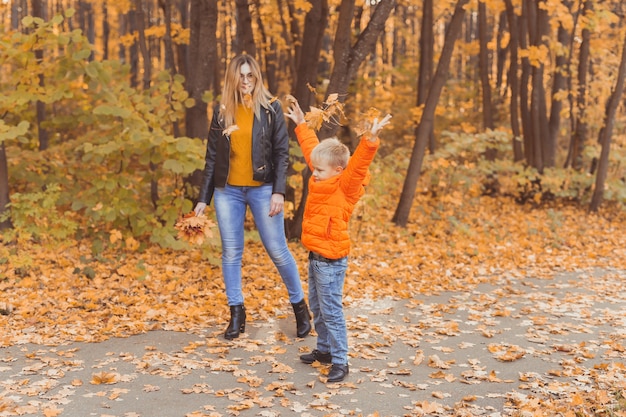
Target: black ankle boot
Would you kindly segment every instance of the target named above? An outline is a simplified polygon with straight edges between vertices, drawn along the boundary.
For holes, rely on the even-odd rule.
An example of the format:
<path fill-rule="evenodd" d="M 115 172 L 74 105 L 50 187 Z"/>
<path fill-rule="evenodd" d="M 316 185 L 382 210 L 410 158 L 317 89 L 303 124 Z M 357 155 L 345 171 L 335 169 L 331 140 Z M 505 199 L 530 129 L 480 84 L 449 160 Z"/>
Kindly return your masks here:
<path fill-rule="evenodd" d="M 311 317 L 308 308 L 304 299 L 297 303 L 291 303 L 295 314 L 297 327 L 297 337 L 301 338 L 306 337 L 309 333 L 311 329 L 311 322 L 310 324 Z"/>
<path fill-rule="evenodd" d="M 230 306 L 231 317 L 230 322 L 225 332 L 224 337 L 229 340 L 239 337 L 240 333 L 245 333 L 245 326 L 246 316 L 245 307 L 242 305 L 236 305 L 234 306 Z"/>

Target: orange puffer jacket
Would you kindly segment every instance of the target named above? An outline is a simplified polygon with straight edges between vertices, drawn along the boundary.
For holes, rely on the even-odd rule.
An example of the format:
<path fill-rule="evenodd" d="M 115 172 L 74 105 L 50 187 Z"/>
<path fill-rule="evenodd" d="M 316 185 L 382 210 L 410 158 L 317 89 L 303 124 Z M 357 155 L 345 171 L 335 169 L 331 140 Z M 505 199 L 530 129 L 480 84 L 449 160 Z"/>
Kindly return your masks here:
<path fill-rule="evenodd" d="M 348 230 L 348 224 L 356 203 L 365 192 L 364 187 L 370 178 L 368 169 L 379 147 L 379 138 L 373 143 L 362 137 L 360 142 L 350 159 L 347 167 L 341 174 L 323 181 L 317 181 L 311 176 L 308 186 L 309 191 L 303 217 L 302 232 L 301 240 L 303 245 L 309 250 L 331 259 L 339 259 L 349 254 L 351 245 Z M 296 127 L 295 131 L 308 167 L 313 170 L 310 159 L 311 153 L 319 141 L 314 131 L 309 128 L 305 122 Z"/>

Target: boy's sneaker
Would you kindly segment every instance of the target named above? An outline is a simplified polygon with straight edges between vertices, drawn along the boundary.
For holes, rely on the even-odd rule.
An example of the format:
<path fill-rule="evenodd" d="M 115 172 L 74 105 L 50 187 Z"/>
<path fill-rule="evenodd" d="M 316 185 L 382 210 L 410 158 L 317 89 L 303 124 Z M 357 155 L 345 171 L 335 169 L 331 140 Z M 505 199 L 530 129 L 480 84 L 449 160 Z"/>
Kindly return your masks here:
<path fill-rule="evenodd" d="M 311 364 L 318 360 L 321 363 L 330 364 L 332 360 L 331 353 L 323 353 L 316 349 L 315 349 L 310 353 L 299 356 L 301 361 L 306 364 Z"/>

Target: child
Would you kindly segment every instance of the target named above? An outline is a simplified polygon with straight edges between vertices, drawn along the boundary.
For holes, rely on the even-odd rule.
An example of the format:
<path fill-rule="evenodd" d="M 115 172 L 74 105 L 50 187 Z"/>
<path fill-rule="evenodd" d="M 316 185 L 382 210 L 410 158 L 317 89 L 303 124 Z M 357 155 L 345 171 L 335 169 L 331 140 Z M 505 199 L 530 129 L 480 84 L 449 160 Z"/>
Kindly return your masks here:
<path fill-rule="evenodd" d="M 362 137 L 352 157 L 347 147 L 335 138 L 319 141 L 314 131 L 307 126 L 302 110 L 297 102 L 292 103 L 286 116 L 296 123 L 295 132 L 306 161 L 312 172 L 302 225 L 302 244 L 310 251 L 308 279 L 309 289 L 309 304 L 314 316 L 314 325 L 318 336 L 316 349 L 299 357 L 302 362 L 310 364 L 316 361 L 332 364 L 326 382 L 340 382 L 349 374 L 347 330 L 342 304 L 342 294 L 350 245 L 348 223 L 355 205 L 364 192 L 364 184 L 368 176 L 368 168 L 379 147 L 378 132 L 389 123 L 390 114 L 379 122 L 375 119 L 367 137 Z"/>

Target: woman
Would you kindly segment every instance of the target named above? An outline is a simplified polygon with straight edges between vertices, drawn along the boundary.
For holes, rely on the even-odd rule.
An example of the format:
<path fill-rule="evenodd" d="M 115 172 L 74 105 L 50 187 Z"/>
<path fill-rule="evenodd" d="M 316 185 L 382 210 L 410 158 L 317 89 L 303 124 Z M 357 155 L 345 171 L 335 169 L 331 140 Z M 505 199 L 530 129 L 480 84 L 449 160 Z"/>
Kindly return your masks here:
<path fill-rule="evenodd" d="M 295 313 L 298 337 L 305 337 L 311 330 L 310 317 L 296 263 L 287 245 L 284 230 L 284 201 L 289 151 L 289 140 L 284 116 L 280 102 L 274 99 L 263 83 L 259 65 L 251 56 L 243 54 L 236 57 L 230 62 L 226 71 L 220 106 L 215 109 L 209 132 L 202 185 L 194 212 L 201 215 L 213 198 L 222 247 L 222 271 L 231 318 L 224 336 L 230 340 L 245 332 L 246 315 L 242 287 L 241 267 L 244 242 L 244 224 L 246 209 L 250 208 L 263 245 L 277 269 L 287 289 Z"/>

